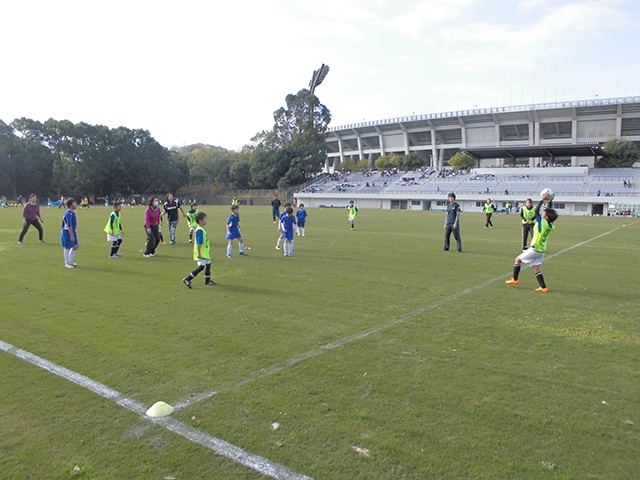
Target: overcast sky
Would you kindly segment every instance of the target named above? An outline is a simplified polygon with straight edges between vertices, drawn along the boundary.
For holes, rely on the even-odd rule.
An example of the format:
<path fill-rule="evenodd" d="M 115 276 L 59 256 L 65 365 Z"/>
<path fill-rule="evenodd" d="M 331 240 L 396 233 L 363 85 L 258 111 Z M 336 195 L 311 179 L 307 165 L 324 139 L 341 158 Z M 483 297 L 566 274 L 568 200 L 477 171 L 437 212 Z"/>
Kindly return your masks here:
<path fill-rule="evenodd" d="M 332 113 L 332 127 L 367 120 L 479 107 L 502 106 L 570 100 L 640 95 L 640 3 L 636 0 L 398 0 L 247 0 L 243 1 L 185 0 L 174 2 L 135 0 L 87 1 L 57 0 L 2 0 L 0 95 L 0 119 L 8 123 L 21 116 L 42 121 L 48 119 L 145 129 L 166 147 L 200 142 L 237 150 L 260 131 L 273 128 L 273 112 L 284 104 L 285 96 L 307 87 L 313 72 L 325 62 L 331 71 L 315 93 Z"/>

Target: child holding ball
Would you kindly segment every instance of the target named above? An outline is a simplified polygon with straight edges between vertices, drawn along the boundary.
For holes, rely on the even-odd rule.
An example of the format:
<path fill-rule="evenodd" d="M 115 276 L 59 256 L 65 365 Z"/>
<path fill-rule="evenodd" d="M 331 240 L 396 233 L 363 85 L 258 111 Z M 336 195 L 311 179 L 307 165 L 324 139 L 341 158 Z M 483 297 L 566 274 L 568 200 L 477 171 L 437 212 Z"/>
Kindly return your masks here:
<path fill-rule="evenodd" d="M 529 247 L 522 251 L 522 253 L 516 258 L 512 277 L 504 283 L 511 285 L 519 285 L 518 279 L 522 263 L 531 265 L 539 285 L 536 291 L 545 293 L 549 291 L 544 280 L 540 267 L 543 262 L 544 257 L 547 247 L 547 242 L 549 237 L 555 228 L 554 222 L 559 216 L 552 207 L 552 201 L 547 193 L 543 193 L 540 201 L 535 210 L 535 221 L 533 229 L 533 238 Z M 548 199 L 548 206 L 540 213 L 544 204 Z"/>

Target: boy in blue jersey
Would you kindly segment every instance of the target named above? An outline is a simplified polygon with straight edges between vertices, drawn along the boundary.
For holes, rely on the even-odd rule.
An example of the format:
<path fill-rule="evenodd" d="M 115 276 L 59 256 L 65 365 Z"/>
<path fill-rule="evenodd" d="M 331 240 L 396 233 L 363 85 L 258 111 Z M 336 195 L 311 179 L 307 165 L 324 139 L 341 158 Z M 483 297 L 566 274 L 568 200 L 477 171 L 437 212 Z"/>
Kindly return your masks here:
<path fill-rule="evenodd" d="M 307 212 L 304 207 L 304 204 L 301 203 L 296 213 L 297 226 L 296 228 L 298 236 L 305 236 L 305 229 L 307 214 Z"/>
<path fill-rule="evenodd" d="M 284 246 L 284 257 L 291 257 L 293 250 L 293 234 L 296 223 L 296 219 L 293 215 L 293 210 L 291 207 L 287 207 L 285 211 L 285 215 L 281 221 L 282 229 L 282 233 L 285 241 Z"/>
<path fill-rule="evenodd" d="M 66 203 L 67 209 L 62 221 L 61 236 L 61 244 L 64 250 L 65 268 L 74 268 L 78 265 L 74 261 L 74 259 L 76 252 L 79 247 L 78 239 L 76 231 L 77 223 L 75 211 L 78 205 L 76 200 L 73 198 L 69 198 Z"/>
<path fill-rule="evenodd" d="M 545 194 L 541 199 L 535 210 L 535 218 L 533 238 L 529 247 L 524 249 L 520 255 L 516 258 L 512 277 L 504 283 L 511 285 L 519 285 L 518 279 L 522 263 L 531 265 L 539 285 L 536 291 L 545 293 L 549 291 L 544 280 L 540 267 L 543 262 L 547 247 L 547 240 L 555 228 L 554 222 L 559 216 L 552 207 L 552 201 L 549 201 L 547 208 L 540 213 L 544 204 L 548 199 L 548 195 Z"/>
<path fill-rule="evenodd" d="M 229 242 L 227 248 L 227 258 L 232 258 L 233 241 L 237 238 L 239 242 L 239 255 L 249 255 L 245 252 L 244 243 L 241 232 L 239 210 L 238 204 L 231 207 L 231 214 L 227 220 L 226 229 L 227 233 L 226 238 Z"/>
<path fill-rule="evenodd" d="M 283 240 L 282 227 L 282 221 L 285 216 L 286 218 L 286 209 L 292 206 L 291 205 L 290 203 L 286 203 L 282 212 L 279 214 L 278 219 L 278 227 L 277 227 L 279 234 L 279 236 L 276 243 L 276 249 L 279 250 L 282 248 L 280 246 Z"/>

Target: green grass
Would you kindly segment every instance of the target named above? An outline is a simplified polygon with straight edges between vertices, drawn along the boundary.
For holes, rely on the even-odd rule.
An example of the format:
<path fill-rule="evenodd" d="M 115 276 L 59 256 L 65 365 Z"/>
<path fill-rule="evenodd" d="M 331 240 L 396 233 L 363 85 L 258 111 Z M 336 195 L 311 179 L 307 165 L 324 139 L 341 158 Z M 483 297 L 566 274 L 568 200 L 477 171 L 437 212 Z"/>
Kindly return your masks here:
<path fill-rule="evenodd" d="M 111 260 L 103 229 L 109 212 L 103 208 L 78 211 L 79 250 L 76 270 L 65 269 L 58 239 L 62 210 L 43 208 L 47 244 L 38 244 L 35 229 L 28 232 L 25 245 L 16 245 L 21 226 L 20 209 L 0 209 L 1 292 L 0 339 L 104 384 L 147 406 L 161 399 L 172 405 L 211 389 L 220 393 L 175 412 L 173 418 L 315 479 L 461 478 L 632 479 L 640 473 L 640 334 L 638 304 L 640 223 L 633 219 L 561 216 L 549 244 L 549 256 L 607 232 L 614 232 L 546 260 L 542 269 L 551 292 L 540 295 L 531 269 L 523 269 L 519 287 L 504 285 L 519 249 L 519 218 L 498 214 L 494 229 L 483 229 L 484 215 L 462 214 L 463 254 L 441 251 L 444 213 L 362 210 L 352 233 L 343 210 L 310 209 L 306 238 L 297 237 L 293 259 L 274 249 L 276 233 L 268 207 L 241 208 L 242 228 L 251 256 L 225 259 L 224 223 L 229 208 L 209 206 L 209 234 L 212 241 L 214 287 L 204 287 L 201 274 L 190 291 L 179 281 L 194 268 L 185 220 L 180 221 L 178 245 L 160 245 L 156 258 L 143 258 L 143 208 L 123 209 L 124 240 L 121 260 Z M 190 442 L 85 389 L 5 353 L 0 353 L 0 470 L 2 478 L 175 479 L 212 478 L 261 479 L 262 475 Z"/>

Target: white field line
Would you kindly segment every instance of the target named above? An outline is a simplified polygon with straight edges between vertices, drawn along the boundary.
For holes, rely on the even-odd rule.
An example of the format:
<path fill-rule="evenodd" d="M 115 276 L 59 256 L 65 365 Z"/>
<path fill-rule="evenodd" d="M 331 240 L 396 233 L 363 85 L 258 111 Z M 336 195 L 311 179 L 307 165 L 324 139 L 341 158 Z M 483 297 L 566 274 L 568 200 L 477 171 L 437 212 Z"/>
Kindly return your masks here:
<path fill-rule="evenodd" d="M 451 295 L 424 307 L 419 308 L 402 316 L 390 320 L 384 323 L 346 337 L 307 352 L 280 363 L 275 364 L 270 367 L 252 373 L 241 379 L 218 388 L 198 393 L 190 394 L 188 398 L 177 402 L 173 405 L 176 410 L 190 406 L 215 395 L 221 392 L 232 390 L 254 381 L 273 375 L 305 361 L 341 347 L 345 345 L 409 320 L 427 311 L 432 310 L 457 299 L 467 294 L 474 292 L 490 285 L 501 279 L 509 277 L 511 272 L 498 276 L 474 286 Z M 610 234 L 625 227 L 621 226 L 545 257 L 548 260 Z M 631 225 L 640 222 L 635 221 Z"/>
<path fill-rule="evenodd" d="M 207 434 L 180 421 L 170 417 L 160 418 L 151 418 L 146 416 L 146 407 L 138 402 L 129 398 L 124 397 L 121 393 L 85 376 L 37 356 L 0 340 L 0 350 L 36 366 L 87 389 L 137 414 L 144 419 L 175 433 L 190 441 L 205 447 L 242 465 L 272 478 L 280 480 L 313 480 L 312 478 L 295 472 L 284 466 L 248 452 L 225 441 Z"/>

